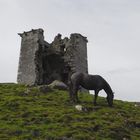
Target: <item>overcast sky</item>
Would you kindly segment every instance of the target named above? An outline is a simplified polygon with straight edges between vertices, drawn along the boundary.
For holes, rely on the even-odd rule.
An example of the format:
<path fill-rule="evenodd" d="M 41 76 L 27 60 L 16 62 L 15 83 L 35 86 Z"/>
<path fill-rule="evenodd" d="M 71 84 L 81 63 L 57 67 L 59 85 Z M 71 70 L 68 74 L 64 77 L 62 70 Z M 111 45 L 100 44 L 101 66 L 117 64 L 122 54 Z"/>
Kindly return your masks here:
<path fill-rule="evenodd" d="M 140 0 L 0 0 L 0 69 L 0 82 L 16 82 L 18 65 L 20 49 L 21 38 L 16 34 L 24 31 L 28 31 L 32 29 L 43 28 L 45 33 L 45 41 L 51 42 L 57 33 L 61 33 L 63 37 L 68 36 L 72 33 L 80 33 L 88 38 L 88 53 L 89 73 L 102 75 L 109 83 L 115 92 L 115 98 L 130 101 L 140 101 L 140 41 Z M 103 91 L 99 95 L 104 95 Z"/>

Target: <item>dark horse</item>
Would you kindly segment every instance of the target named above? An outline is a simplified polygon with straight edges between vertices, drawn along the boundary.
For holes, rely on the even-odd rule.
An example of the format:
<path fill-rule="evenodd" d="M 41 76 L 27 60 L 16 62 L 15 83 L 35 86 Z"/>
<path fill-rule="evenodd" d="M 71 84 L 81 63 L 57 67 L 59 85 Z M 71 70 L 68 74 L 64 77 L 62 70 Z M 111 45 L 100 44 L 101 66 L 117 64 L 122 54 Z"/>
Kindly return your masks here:
<path fill-rule="evenodd" d="M 80 86 L 81 86 L 86 89 L 90 90 L 94 90 L 95 92 L 94 105 L 96 105 L 96 102 L 99 91 L 103 89 L 107 94 L 107 101 L 109 106 L 112 106 L 113 104 L 113 99 L 114 97 L 113 92 L 110 86 L 104 78 L 98 75 L 90 75 L 85 73 L 75 72 L 77 73 L 73 73 L 70 78 L 69 92 L 71 100 L 74 102 L 78 102 L 78 92 L 77 94 L 79 87 Z"/>

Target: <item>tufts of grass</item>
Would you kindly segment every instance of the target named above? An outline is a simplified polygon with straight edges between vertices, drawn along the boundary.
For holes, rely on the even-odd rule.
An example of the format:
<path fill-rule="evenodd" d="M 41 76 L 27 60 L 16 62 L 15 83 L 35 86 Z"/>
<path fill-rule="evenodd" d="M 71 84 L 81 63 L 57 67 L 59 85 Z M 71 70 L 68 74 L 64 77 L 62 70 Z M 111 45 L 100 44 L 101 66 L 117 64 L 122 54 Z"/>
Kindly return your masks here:
<path fill-rule="evenodd" d="M 134 103 L 126 102 L 121 101 L 117 100 L 114 101 L 114 107 L 110 108 L 107 104 L 106 99 L 101 97 L 98 98 L 98 106 L 93 106 L 93 100 L 94 96 L 88 93 L 79 93 L 80 103 L 83 107 L 83 111 L 79 111 L 75 109 L 75 105 L 69 101 L 68 91 L 54 90 L 50 92 L 44 93 L 40 91 L 38 87 L 26 87 L 25 85 L 11 84 L 0 84 L 0 139 L 5 140 L 54 140 L 68 139 L 73 140 L 124 140 L 122 139 L 139 140 L 140 138 L 140 107 L 135 105 Z"/>

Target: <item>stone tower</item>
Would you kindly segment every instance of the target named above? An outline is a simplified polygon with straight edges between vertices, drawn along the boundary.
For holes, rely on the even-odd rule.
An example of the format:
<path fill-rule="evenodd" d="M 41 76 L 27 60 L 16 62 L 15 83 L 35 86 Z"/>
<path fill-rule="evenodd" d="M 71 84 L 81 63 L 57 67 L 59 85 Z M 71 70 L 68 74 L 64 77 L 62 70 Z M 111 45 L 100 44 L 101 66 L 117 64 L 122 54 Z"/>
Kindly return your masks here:
<path fill-rule="evenodd" d="M 39 30 L 32 30 L 28 32 L 25 32 L 21 34 L 18 35 L 20 35 L 22 39 L 21 43 L 21 47 L 19 63 L 18 73 L 18 77 L 17 79 L 18 83 L 25 84 L 33 85 L 36 84 L 41 84 L 42 82 L 42 63 L 40 63 L 42 60 L 41 56 L 38 54 L 40 54 L 42 50 L 42 45 L 41 47 L 40 42 L 44 42 L 43 30 L 41 29 L 37 29 Z"/>
<path fill-rule="evenodd" d="M 71 68 L 71 72 L 73 73 L 78 71 L 80 72 L 84 72 L 88 73 L 87 54 L 87 38 L 82 36 L 81 34 L 73 33 L 75 34 L 71 34 L 70 38 L 67 43 L 66 41 L 65 47 L 66 49 L 65 56 L 65 60 L 66 64 L 68 64 Z"/>
<path fill-rule="evenodd" d="M 61 34 L 58 34 L 50 44 L 44 40 L 43 31 L 42 29 L 35 29 L 37 30 L 33 30 L 19 34 L 21 37 L 21 49 L 20 53 L 19 64 L 17 82 L 21 84 L 35 85 L 48 84 L 55 80 L 59 80 L 62 81 L 67 84 L 70 75 L 75 72 L 79 71 L 88 73 L 87 58 L 87 41 L 86 37 L 85 37 L 80 34 L 76 34 L 78 33 L 71 34 L 70 38 L 65 37 L 64 39 L 61 38 Z"/>

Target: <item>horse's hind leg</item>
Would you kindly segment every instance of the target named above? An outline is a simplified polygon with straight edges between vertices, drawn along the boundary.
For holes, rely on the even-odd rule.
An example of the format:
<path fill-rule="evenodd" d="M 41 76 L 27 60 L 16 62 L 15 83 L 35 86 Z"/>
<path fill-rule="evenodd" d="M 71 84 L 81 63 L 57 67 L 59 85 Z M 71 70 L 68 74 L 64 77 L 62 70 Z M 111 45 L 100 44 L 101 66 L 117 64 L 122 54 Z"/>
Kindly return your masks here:
<path fill-rule="evenodd" d="M 97 99 L 99 91 L 100 90 L 95 90 L 95 94 L 94 101 L 94 105 L 97 105 Z"/>
<path fill-rule="evenodd" d="M 74 102 L 77 102 L 75 103 L 79 102 L 78 95 L 78 85 L 76 83 L 73 88 L 73 90 Z"/>
<path fill-rule="evenodd" d="M 71 81 L 70 80 L 69 87 L 69 91 L 70 101 L 73 101 L 74 103 L 74 100 L 73 97 L 74 99 L 73 94 L 73 85 Z"/>
<path fill-rule="evenodd" d="M 79 102 L 78 95 L 78 89 L 76 89 L 74 95 L 75 97 L 74 98 L 76 103 Z"/>

